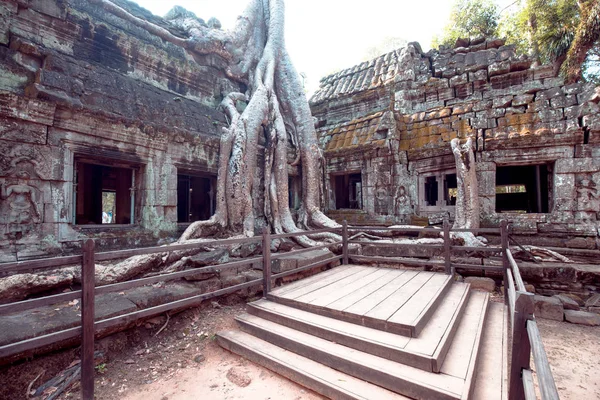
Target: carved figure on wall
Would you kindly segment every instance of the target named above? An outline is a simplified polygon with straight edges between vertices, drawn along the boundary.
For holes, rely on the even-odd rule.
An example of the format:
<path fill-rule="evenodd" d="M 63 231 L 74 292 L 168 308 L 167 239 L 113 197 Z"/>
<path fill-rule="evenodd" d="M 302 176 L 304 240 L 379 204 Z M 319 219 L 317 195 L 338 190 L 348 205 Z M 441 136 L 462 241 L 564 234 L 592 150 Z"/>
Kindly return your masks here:
<path fill-rule="evenodd" d="M 600 194 L 598 191 L 597 184 L 593 180 L 589 179 L 582 179 L 580 183 L 577 188 L 577 194 L 579 206 L 578 208 L 583 211 L 598 211 L 598 199 L 600 199 Z"/>
<path fill-rule="evenodd" d="M 5 227 L 4 233 L 8 238 L 18 240 L 32 231 L 37 223 L 41 222 L 42 216 L 41 206 L 42 200 L 40 190 L 31 183 L 32 178 L 37 178 L 32 160 L 13 160 L 13 170 L 0 189 L 0 197 L 2 201 L 0 220 Z"/>
<path fill-rule="evenodd" d="M 387 190 L 381 187 L 376 190 L 375 195 L 375 211 L 377 214 L 384 215 L 388 215 L 388 197 Z"/>

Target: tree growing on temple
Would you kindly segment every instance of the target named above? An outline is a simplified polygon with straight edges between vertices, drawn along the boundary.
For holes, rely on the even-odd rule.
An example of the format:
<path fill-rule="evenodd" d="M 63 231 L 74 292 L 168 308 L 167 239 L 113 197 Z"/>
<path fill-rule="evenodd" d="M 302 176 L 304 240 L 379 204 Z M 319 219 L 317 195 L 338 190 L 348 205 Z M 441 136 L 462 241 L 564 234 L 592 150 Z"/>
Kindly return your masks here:
<path fill-rule="evenodd" d="M 321 154 L 311 113 L 301 80 L 292 63 L 286 49 L 284 39 L 284 0 L 251 0 L 232 31 L 224 31 L 206 26 L 192 13 L 177 7 L 166 16 L 170 22 L 185 30 L 189 36 L 185 39 L 175 36 L 167 30 L 137 18 L 108 0 L 94 0 L 110 11 L 196 54 L 217 54 L 229 61 L 227 75 L 248 89 L 244 92 L 233 92 L 226 95 L 221 107 L 230 120 L 229 127 L 224 129 L 221 138 L 218 172 L 216 213 L 209 220 L 192 222 L 179 240 L 184 241 L 212 234 L 218 231 L 253 236 L 257 227 L 257 214 L 263 214 L 275 233 L 291 233 L 303 228 L 334 228 L 340 226 L 321 212 Z M 302 202 L 298 224 L 293 220 L 288 201 L 288 151 L 291 147 L 296 153 L 291 166 L 300 166 L 302 178 Z M 264 198 L 264 210 L 258 210 L 254 195 L 256 169 L 264 167 L 264 185 L 259 189 Z M 264 166 L 257 165 L 260 138 L 266 142 Z M 314 241 L 306 236 L 296 239 L 303 245 L 315 245 Z M 312 238 L 327 239 L 327 235 L 319 235 Z"/>

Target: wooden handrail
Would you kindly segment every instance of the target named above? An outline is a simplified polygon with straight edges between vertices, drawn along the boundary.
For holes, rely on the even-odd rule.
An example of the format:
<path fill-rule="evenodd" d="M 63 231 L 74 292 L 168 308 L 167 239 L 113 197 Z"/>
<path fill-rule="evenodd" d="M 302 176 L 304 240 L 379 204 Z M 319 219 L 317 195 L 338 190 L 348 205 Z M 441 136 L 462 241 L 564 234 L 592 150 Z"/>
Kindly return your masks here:
<path fill-rule="evenodd" d="M 542 400 L 559 400 L 559 396 L 548 360 L 537 324 L 535 320 L 529 320 L 527 323 L 527 330 L 529 338 L 531 344 L 531 348 L 536 369 L 536 373 L 538 378 L 539 388 Z"/>
<path fill-rule="evenodd" d="M 517 264 L 514 258 L 510 249 L 507 249 L 506 254 L 512 269 L 512 273 L 513 273 L 517 289 L 518 290 L 525 292 L 526 290 L 525 286 L 523 281 Z"/>

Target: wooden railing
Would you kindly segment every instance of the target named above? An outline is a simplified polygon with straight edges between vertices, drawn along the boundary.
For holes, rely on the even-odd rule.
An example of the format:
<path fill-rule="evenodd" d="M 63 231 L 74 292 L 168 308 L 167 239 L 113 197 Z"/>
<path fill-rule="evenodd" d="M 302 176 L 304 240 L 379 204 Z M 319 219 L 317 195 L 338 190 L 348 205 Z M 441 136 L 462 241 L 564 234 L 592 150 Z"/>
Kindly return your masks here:
<path fill-rule="evenodd" d="M 509 329 L 512 339 L 509 399 L 514 400 L 535 399 L 532 373 L 528 362 L 533 352 L 542 400 L 558 399 L 557 392 L 533 313 L 533 295 L 527 292 L 515 261 L 508 247 L 508 224 L 502 221 L 500 228 L 488 228 L 451 230 L 448 221 L 444 222 L 443 229 L 400 227 L 349 227 L 345 221 L 340 229 L 324 229 L 272 235 L 266 227 L 261 236 L 248 238 L 217 240 L 206 242 L 103 252 L 97 252 L 93 240 L 89 239 L 82 243 L 83 254 L 69 256 L 0 264 L 0 277 L 19 272 L 55 268 L 76 264 L 81 264 L 81 290 L 0 305 L 0 315 L 13 313 L 81 298 L 81 325 L 14 343 L 0 346 L 0 359 L 70 339 L 75 340 L 81 336 L 81 377 L 82 399 L 94 399 L 94 335 L 100 331 L 112 327 L 126 324 L 176 309 L 181 309 L 197 305 L 205 300 L 255 286 L 262 286 L 264 297 L 271 289 L 273 280 L 331 263 L 339 260 L 347 265 L 351 260 L 390 263 L 395 262 L 406 265 L 443 267 L 446 273 L 454 275 L 457 268 L 481 269 L 504 273 L 505 301 L 508 306 L 510 321 Z M 171 281 L 204 272 L 213 272 L 215 268 L 222 270 L 249 265 L 261 262 L 263 273 L 262 278 L 210 292 L 194 295 L 174 301 L 98 321 L 94 320 L 95 295 L 115 292 L 160 282 Z M 95 285 L 95 262 L 108 261 L 134 256 L 196 249 L 200 247 L 213 247 L 262 242 L 262 255 L 228 263 L 169 273 L 101 286 Z M 443 243 L 438 245 L 386 243 L 370 242 L 379 246 L 412 247 L 443 250 L 444 262 L 389 257 L 367 256 L 351 254 L 349 245 L 370 243 L 349 238 L 350 231 L 412 233 L 417 232 L 438 233 L 443 232 Z M 327 232 L 341 233 L 342 241 L 283 253 L 271 254 L 271 240 Z M 339 254 L 341 245 L 341 255 L 331 257 L 287 271 L 272 274 L 271 268 L 273 260 L 318 249 L 339 247 L 335 251 Z M 500 234 L 502 246 L 470 247 L 452 245 L 450 232 L 463 232 Z M 452 261 L 452 252 L 466 252 L 471 251 L 495 253 L 502 256 L 502 266 L 456 263 Z"/>
<path fill-rule="evenodd" d="M 94 342 L 95 334 L 108 328 L 128 324 L 140 319 L 149 317 L 173 310 L 178 310 L 198 305 L 204 300 L 236 292 L 250 287 L 263 286 L 263 296 L 270 290 L 272 280 L 340 260 L 343 256 L 334 256 L 302 267 L 276 274 L 271 274 L 271 262 L 281 257 L 298 254 L 318 248 L 327 248 L 341 245 L 342 241 L 321 246 L 272 255 L 270 249 L 272 239 L 280 239 L 309 234 L 340 231 L 337 229 L 324 229 L 307 232 L 302 231 L 291 234 L 271 235 L 266 228 L 261 236 L 248 238 L 217 240 L 198 243 L 151 247 L 117 251 L 97 252 L 93 240 L 89 239 L 82 242 L 82 254 L 69 256 L 5 263 L 0 263 L 0 277 L 27 271 L 55 269 L 77 264 L 81 264 L 81 290 L 0 305 L 0 315 L 8 314 L 77 299 L 81 299 L 81 325 L 74 327 L 0 346 L 0 359 L 68 340 L 77 340 L 81 337 L 81 377 L 82 399 L 87 400 L 94 399 Z M 194 295 L 159 305 L 105 319 L 95 321 L 95 295 L 121 291 L 160 282 L 171 281 L 204 272 L 213 272 L 216 268 L 223 270 L 254 264 L 262 262 L 263 278 L 205 293 Z M 222 264 L 169 273 L 112 284 L 95 286 L 95 263 L 99 261 L 109 261 L 140 255 L 190 250 L 207 247 L 217 247 L 227 245 L 257 243 L 262 241 L 262 255 Z"/>
<path fill-rule="evenodd" d="M 379 227 L 357 226 L 344 228 L 351 232 L 357 233 L 363 232 L 377 234 L 377 232 L 387 233 L 392 231 L 398 235 L 412 233 L 429 233 L 438 234 L 443 233 L 443 243 L 439 244 L 405 243 L 390 243 L 368 242 L 357 240 L 349 240 L 348 244 L 373 244 L 379 247 L 412 248 L 438 250 L 443 250 L 444 261 L 436 261 L 391 257 L 369 256 L 350 254 L 349 259 L 361 262 L 370 262 L 395 263 L 412 266 L 443 267 L 446 273 L 450 275 L 454 275 L 457 268 L 466 268 L 493 271 L 502 273 L 506 270 L 504 265 L 498 265 L 468 264 L 453 262 L 452 257 L 453 252 L 464 252 L 475 251 L 485 253 L 495 253 L 499 256 L 507 250 L 508 240 L 502 242 L 502 247 L 495 246 L 477 247 L 470 247 L 457 245 L 453 245 L 450 232 L 470 232 L 476 234 L 480 233 L 493 234 L 504 236 L 501 228 L 455 229 L 450 230 L 450 225 L 448 221 L 444 220 L 442 229 L 430 227 Z"/>
<path fill-rule="evenodd" d="M 532 353 L 535 366 L 541 400 L 559 400 L 559 395 L 557 390 L 534 314 L 534 302 L 532 293 L 527 292 L 517 264 L 509 248 L 504 255 L 507 266 L 505 284 L 507 294 L 510 324 L 509 328 L 512 339 L 512 352 L 509 375 L 510 379 L 509 396 L 510 400 L 519 400 L 523 399 L 530 400 L 536 399 L 533 375 L 529 365 Z"/>

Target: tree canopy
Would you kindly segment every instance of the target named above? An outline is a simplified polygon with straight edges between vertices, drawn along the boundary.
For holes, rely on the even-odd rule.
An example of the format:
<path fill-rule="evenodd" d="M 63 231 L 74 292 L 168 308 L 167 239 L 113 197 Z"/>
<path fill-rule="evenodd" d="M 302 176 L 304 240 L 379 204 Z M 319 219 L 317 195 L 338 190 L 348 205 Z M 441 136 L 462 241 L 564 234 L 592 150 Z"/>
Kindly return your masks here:
<path fill-rule="evenodd" d="M 506 38 L 508 44 L 516 44 L 518 52 L 528 54 L 539 63 L 553 64 L 557 73 L 561 72 L 569 83 L 583 79 L 598 83 L 600 75 L 600 0 L 517 0 L 509 6 L 500 10 L 493 0 L 455 0 L 448 24 L 444 29 L 442 36 L 434 39 L 432 46 L 442 45 L 453 45 L 459 37 L 471 39 L 480 36 L 494 36 Z"/>

